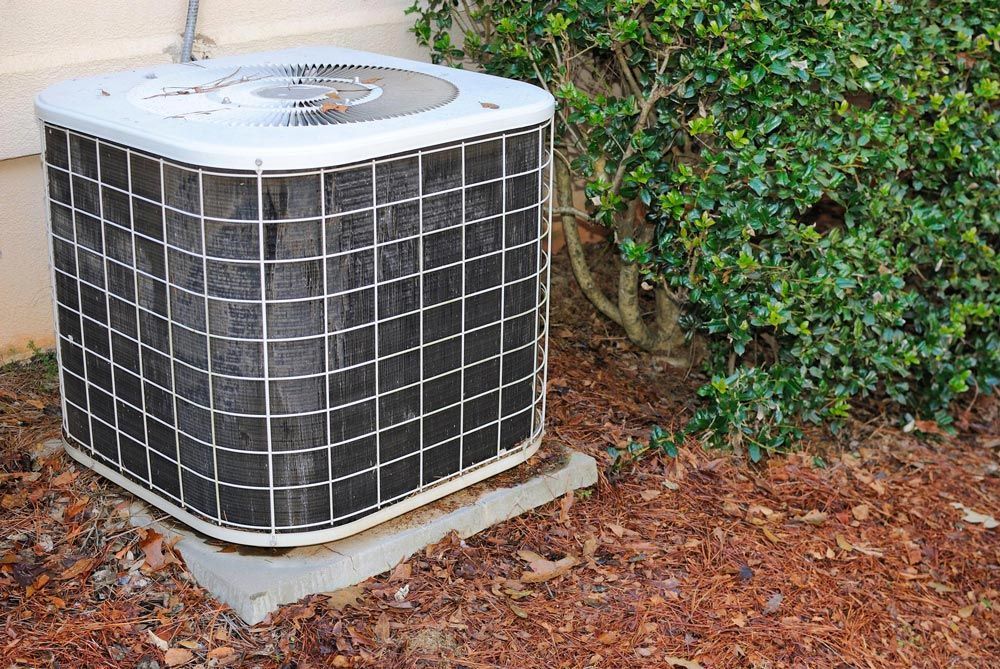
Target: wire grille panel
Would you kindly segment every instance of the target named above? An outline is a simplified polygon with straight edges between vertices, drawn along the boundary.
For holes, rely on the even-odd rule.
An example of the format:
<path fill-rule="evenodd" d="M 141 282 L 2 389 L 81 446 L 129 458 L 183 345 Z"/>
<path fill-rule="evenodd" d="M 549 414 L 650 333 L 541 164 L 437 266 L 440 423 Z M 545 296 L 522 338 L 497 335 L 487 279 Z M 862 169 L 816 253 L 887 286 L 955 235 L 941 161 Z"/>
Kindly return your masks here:
<path fill-rule="evenodd" d="M 547 328 L 550 132 L 547 124 L 334 169 L 292 173 L 211 171 L 172 162 L 55 126 L 43 127 L 66 437 L 87 455 L 158 496 L 216 525 L 265 533 L 298 533 L 344 525 L 524 448 L 542 432 Z"/>

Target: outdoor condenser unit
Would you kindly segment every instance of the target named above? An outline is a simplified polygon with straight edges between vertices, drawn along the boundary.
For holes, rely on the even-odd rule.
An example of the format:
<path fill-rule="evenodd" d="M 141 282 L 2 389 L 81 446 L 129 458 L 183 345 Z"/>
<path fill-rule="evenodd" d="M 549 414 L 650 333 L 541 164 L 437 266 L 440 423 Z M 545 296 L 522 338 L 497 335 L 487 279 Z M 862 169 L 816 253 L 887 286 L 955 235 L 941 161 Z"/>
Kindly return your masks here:
<path fill-rule="evenodd" d="M 220 539 L 251 545 L 291 546 L 335 539 L 357 532 L 522 462 L 537 449 L 544 425 L 548 295 L 552 97 L 537 87 L 482 74 L 337 48 L 304 48 L 151 68 L 64 82 L 41 92 L 35 106 L 42 121 L 65 435 L 72 457 L 196 529 Z"/>

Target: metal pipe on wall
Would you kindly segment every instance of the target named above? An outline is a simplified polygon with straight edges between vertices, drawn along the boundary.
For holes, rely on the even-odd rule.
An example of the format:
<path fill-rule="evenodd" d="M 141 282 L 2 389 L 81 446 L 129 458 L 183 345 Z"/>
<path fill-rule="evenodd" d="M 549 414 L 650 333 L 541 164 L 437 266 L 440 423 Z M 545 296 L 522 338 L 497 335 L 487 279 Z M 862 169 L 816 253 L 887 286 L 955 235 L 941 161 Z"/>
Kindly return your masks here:
<path fill-rule="evenodd" d="M 199 0 L 188 0 L 188 8 L 180 58 L 181 63 L 192 61 L 192 51 L 195 34 L 199 4 Z"/>

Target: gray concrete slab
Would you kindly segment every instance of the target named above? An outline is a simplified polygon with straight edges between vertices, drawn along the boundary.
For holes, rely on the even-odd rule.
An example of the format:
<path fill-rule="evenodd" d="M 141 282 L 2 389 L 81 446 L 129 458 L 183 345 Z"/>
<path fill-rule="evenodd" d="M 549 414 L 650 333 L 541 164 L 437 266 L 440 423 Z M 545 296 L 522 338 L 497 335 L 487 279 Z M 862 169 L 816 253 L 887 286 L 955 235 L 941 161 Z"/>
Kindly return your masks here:
<path fill-rule="evenodd" d="M 350 586 L 391 569 L 402 560 L 443 538 L 453 531 L 464 538 L 553 500 L 572 490 L 592 485 L 598 480 L 595 459 L 567 448 L 554 453 L 550 446 L 527 462 L 511 470 L 353 536 L 334 542 L 290 549 L 262 549 L 241 547 L 235 551 L 222 552 L 225 545 L 196 533 L 180 524 L 162 519 L 163 513 L 138 501 L 131 506 L 131 522 L 138 526 L 151 526 L 168 537 L 179 536 L 175 548 L 198 583 L 250 624 L 259 622 L 280 606 L 314 593 L 331 591 Z"/>

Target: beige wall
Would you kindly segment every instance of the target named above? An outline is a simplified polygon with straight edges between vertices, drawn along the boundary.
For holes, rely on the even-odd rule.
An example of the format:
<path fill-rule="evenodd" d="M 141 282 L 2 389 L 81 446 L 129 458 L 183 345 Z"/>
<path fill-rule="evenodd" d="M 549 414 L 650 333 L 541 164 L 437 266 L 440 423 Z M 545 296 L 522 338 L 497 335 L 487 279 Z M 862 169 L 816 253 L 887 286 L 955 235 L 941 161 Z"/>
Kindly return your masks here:
<path fill-rule="evenodd" d="M 80 0 L 4 1 L 0 23 L 0 361 L 23 355 L 30 340 L 41 346 L 52 344 L 52 317 L 37 124 L 31 107 L 34 94 L 49 84 L 67 78 L 177 60 L 185 18 L 187 0 L 104 0 L 98 3 Z M 408 32 L 411 21 L 403 12 L 411 0 L 201 0 L 195 56 L 216 56 L 313 44 L 329 44 L 424 60 L 425 56 Z"/>

